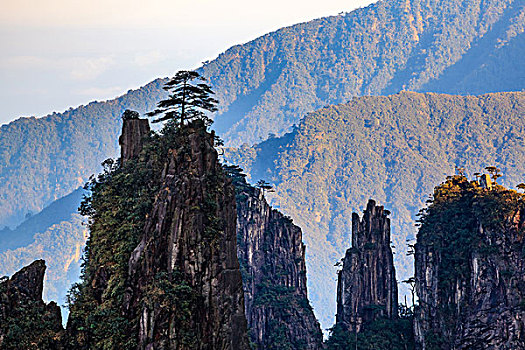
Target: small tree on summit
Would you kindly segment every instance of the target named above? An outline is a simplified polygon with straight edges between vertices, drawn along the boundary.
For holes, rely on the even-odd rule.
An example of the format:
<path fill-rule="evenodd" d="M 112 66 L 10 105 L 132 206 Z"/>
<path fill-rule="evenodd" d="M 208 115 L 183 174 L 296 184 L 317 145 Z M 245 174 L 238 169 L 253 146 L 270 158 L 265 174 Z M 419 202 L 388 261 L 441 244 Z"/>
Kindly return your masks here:
<path fill-rule="evenodd" d="M 126 109 L 123 114 L 122 117 L 123 120 L 139 119 L 140 116 L 138 112 L 128 109 Z"/>
<path fill-rule="evenodd" d="M 178 71 L 165 85 L 164 89 L 170 92 L 168 98 L 159 102 L 155 110 L 146 114 L 151 117 L 164 114 L 153 121 L 154 123 L 168 120 L 172 120 L 181 127 L 186 122 L 198 119 L 203 120 L 207 126 L 211 125 L 212 120 L 206 116 L 205 112 L 213 112 L 217 111 L 216 104 L 219 102 L 210 95 L 215 94 L 208 85 L 204 83 L 205 79 L 198 72 L 192 71 Z"/>
<path fill-rule="evenodd" d="M 264 196 L 265 192 L 275 192 L 275 191 L 271 185 L 267 182 L 266 181 L 261 179 L 256 183 L 256 187 L 262 190 Z"/>
<path fill-rule="evenodd" d="M 501 170 L 494 166 L 489 166 L 485 168 L 491 175 L 494 182 L 495 183 L 497 183 L 497 179 L 503 175 L 500 174 Z"/>

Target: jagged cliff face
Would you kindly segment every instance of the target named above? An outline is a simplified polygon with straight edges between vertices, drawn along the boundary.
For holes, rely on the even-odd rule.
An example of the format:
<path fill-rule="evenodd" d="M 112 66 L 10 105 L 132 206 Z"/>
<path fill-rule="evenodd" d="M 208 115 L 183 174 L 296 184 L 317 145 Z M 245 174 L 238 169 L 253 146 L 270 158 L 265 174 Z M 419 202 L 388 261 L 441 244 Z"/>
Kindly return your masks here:
<path fill-rule="evenodd" d="M 237 257 L 235 192 L 230 180 L 224 174 L 214 147 L 214 135 L 207 132 L 203 123 L 199 121 L 178 128 L 170 124 L 158 135 L 143 136 L 149 132 L 140 119 L 125 120 L 121 143 L 123 147 L 120 165 L 113 164 L 91 184 L 92 197 L 80 207 L 90 218 L 91 235 L 86 248 L 86 264 L 82 283 L 72 291 L 73 306 L 68 324 L 68 344 L 73 349 L 114 348 L 125 349 L 248 349 L 248 343 L 241 274 Z"/>
<path fill-rule="evenodd" d="M 416 344 L 418 349 L 525 349 L 525 259 L 524 250 L 525 224 L 525 208 L 522 196 L 499 186 L 491 190 L 483 189 L 461 177 L 455 177 L 436 189 L 433 203 L 425 213 L 417 240 L 415 261 L 416 289 L 420 305 L 417 309 L 415 323 Z"/>
<path fill-rule="evenodd" d="M 59 306 L 54 302 L 47 304 L 42 301 L 43 283 L 46 266 L 44 260 L 37 260 L 13 275 L 10 279 L 0 280 L 0 349 L 62 349 L 61 339 L 63 331 L 61 320 L 61 314 Z"/>
<path fill-rule="evenodd" d="M 305 257 L 301 231 L 291 220 L 269 207 L 260 191 L 250 186 L 244 180 L 235 190 L 231 179 L 226 176 L 214 148 L 214 134 L 207 133 L 202 122 L 195 122 L 178 130 L 169 125 L 161 135 L 149 135 L 149 130 L 140 119 L 124 120 L 123 134 L 121 138 L 122 155 L 120 164 L 106 164 L 107 170 L 90 185 L 93 196 L 80 207 L 90 218 L 91 235 L 86 250 L 86 265 L 82 282 L 72 293 L 73 305 L 68 325 L 68 345 L 76 349 L 107 348 L 145 349 L 248 349 L 247 317 L 253 343 L 259 349 L 322 349 L 322 333 L 307 299 Z M 239 260 L 243 263 L 244 287 L 241 272 Z"/>
<path fill-rule="evenodd" d="M 344 258 L 342 270 L 338 273 L 337 308 L 336 323 L 351 331 L 361 332 L 363 325 L 380 317 L 393 318 L 397 317 L 398 295 L 392 251 L 390 245 L 390 220 L 387 216 L 388 212 L 381 206 L 376 206 L 376 202 L 370 199 L 362 219 L 354 212 L 352 216 L 352 247 L 348 249 Z"/>
<path fill-rule="evenodd" d="M 261 190 L 245 184 L 237 187 L 237 219 L 238 256 L 242 266 L 246 316 L 254 349 L 322 349 L 322 335 L 320 327 L 307 298 L 305 255 L 305 247 L 302 241 L 302 233 L 300 228 L 292 223 L 290 219 L 268 205 Z"/>
<path fill-rule="evenodd" d="M 203 125 L 198 124 L 187 129 L 179 148 L 171 149 L 162 178 L 162 185 L 146 223 L 143 238 L 131 256 L 129 270 L 132 281 L 136 281 L 130 305 L 139 308 L 139 347 L 145 349 L 248 349 L 241 274 L 236 254 L 236 218 L 234 189 L 223 173 L 217 159 L 218 155 L 213 146 L 213 135 L 206 132 Z M 168 274 L 168 280 L 173 283 L 174 293 L 182 293 L 190 299 L 181 301 L 190 305 L 163 305 L 167 300 L 155 300 L 156 287 L 155 280 L 164 274 Z"/>

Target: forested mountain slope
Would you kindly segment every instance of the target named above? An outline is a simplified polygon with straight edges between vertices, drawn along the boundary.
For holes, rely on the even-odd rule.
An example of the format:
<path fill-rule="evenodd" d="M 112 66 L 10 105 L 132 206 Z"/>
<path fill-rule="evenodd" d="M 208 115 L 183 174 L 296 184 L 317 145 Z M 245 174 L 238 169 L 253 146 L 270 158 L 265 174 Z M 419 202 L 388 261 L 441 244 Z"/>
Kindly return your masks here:
<path fill-rule="evenodd" d="M 46 301 L 54 300 L 61 306 L 65 305 L 67 292 L 71 284 L 78 280 L 81 266 L 81 258 L 85 241 L 87 237 L 86 220 L 78 212 L 78 208 L 86 191 L 79 188 L 68 195 L 53 202 L 40 212 L 29 217 L 13 230 L 6 228 L 0 231 L 0 276 L 11 275 L 19 269 L 37 259 L 45 259 L 48 263 L 48 271 L 45 275 L 43 296 Z"/>
<path fill-rule="evenodd" d="M 303 230 L 306 244 L 310 298 L 324 329 L 331 326 L 335 310 L 335 273 L 333 265 L 341 258 L 350 244 L 351 214 L 370 198 L 375 198 L 392 211 L 392 237 L 397 252 L 395 258 L 399 282 L 411 274 L 412 260 L 405 255 L 406 240 L 415 238 L 414 218 L 430 191 L 444 176 L 453 173 L 455 165 L 465 167 L 471 174 L 493 164 L 503 169 L 504 177 L 499 181 L 510 188 L 525 180 L 525 92 L 489 94 L 477 97 L 403 92 L 392 96 L 355 98 L 347 104 L 328 107 L 307 115 L 293 132 L 280 137 L 275 137 L 255 146 L 226 150 L 226 159 L 241 166 L 248 171 L 254 181 L 263 178 L 273 183 L 276 190 L 271 201 L 284 213 L 291 216 Z M 8 274 L 35 259 L 42 257 L 57 263 L 48 267 L 54 281 L 48 284 L 47 296 L 64 296 L 56 293 L 72 280 L 71 273 L 78 270 L 78 257 L 77 246 L 84 240 L 80 217 L 72 216 L 69 221 L 63 221 L 37 236 L 34 244 L 4 253 L 0 256 L 0 274 Z"/>
<path fill-rule="evenodd" d="M 335 263 L 341 259 L 350 244 L 351 220 L 352 212 L 360 212 L 362 204 L 371 198 L 377 199 L 391 212 L 392 236 L 398 281 L 404 280 L 412 274 L 414 260 L 406 255 L 407 240 L 415 239 L 415 218 L 432 189 L 443 177 L 454 173 L 455 166 L 463 167 L 471 174 L 490 166 L 498 166 L 504 175 L 499 182 L 512 188 L 525 180 L 525 92 L 485 94 L 478 97 L 405 92 L 385 97 L 370 96 L 353 99 L 345 104 L 327 107 L 307 115 L 293 132 L 280 138 L 273 138 L 253 147 L 226 150 L 226 159 L 239 165 L 250 173 L 253 181 L 263 178 L 276 185 L 272 204 L 291 217 L 303 230 L 306 247 L 310 299 L 324 329 L 331 326 L 335 310 Z"/>
<path fill-rule="evenodd" d="M 56 223 L 69 220 L 72 214 L 76 214 L 84 194 L 87 193 L 81 187 L 71 193 L 53 202 L 40 212 L 34 215 L 27 215 L 26 220 L 12 230 L 7 227 L 0 231 L 0 253 L 27 245 L 33 242 L 35 233 L 43 233 Z"/>
<path fill-rule="evenodd" d="M 86 182 L 91 175 L 100 170 L 100 164 L 105 158 L 117 156 L 118 147 L 118 136 L 121 126 L 120 116 L 125 109 L 134 109 L 141 112 L 152 110 L 156 103 L 164 95 L 162 80 L 157 80 L 137 90 L 130 91 L 125 95 L 114 100 L 103 102 L 93 102 L 87 105 L 61 113 L 57 113 L 41 118 L 21 118 L 0 127 L 0 228 L 6 225 L 15 226 L 30 212 L 36 213 L 55 200 L 68 194 Z"/>
<path fill-rule="evenodd" d="M 324 105 L 345 102 L 354 96 L 394 93 L 404 89 L 465 94 L 519 90 L 525 86 L 523 33 L 525 25 L 525 4 L 519 0 L 385 0 L 343 15 L 327 17 L 281 29 L 245 44 L 233 47 L 201 68 L 216 92 L 221 103 L 215 126 L 229 145 L 251 144 L 267 137 L 269 133 L 282 134 L 307 113 Z M 55 199 L 67 194 L 86 181 L 90 174 L 98 171 L 100 162 L 107 157 L 116 155 L 116 138 L 120 125 L 120 115 L 127 107 L 142 112 L 152 110 L 156 102 L 165 96 L 162 87 L 164 80 L 160 79 L 114 100 L 94 103 L 38 119 L 24 118 L 0 127 L 0 225 L 17 225 L 29 211 L 37 212 Z"/>
<path fill-rule="evenodd" d="M 389 94 L 402 90 L 443 92 L 457 94 L 477 94 L 489 92 L 522 90 L 525 86 L 523 33 L 525 26 L 525 2 L 516 0 L 385 0 L 344 15 L 323 18 L 282 29 L 264 36 L 244 45 L 233 47 L 202 68 L 216 90 L 222 103 L 216 126 L 225 139 L 234 145 L 265 139 L 269 133 L 282 133 L 306 113 L 325 105 L 345 102 L 354 96 Z"/>
<path fill-rule="evenodd" d="M 15 249 L 10 249 L 0 252 L 0 277 L 11 275 L 24 266 L 37 259 L 45 259 L 48 263 L 48 271 L 45 276 L 43 297 L 45 301 L 55 300 L 60 306 L 65 306 L 67 293 L 72 283 L 78 282 L 80 274 L 83 251 L 88 233 L 85 225 L 86 221 L 80 214 L 74 213 L 68 215 L 67 219 L 58 219 L 55 224 L 42 231 L 36 231 L 30 243 Z"/>

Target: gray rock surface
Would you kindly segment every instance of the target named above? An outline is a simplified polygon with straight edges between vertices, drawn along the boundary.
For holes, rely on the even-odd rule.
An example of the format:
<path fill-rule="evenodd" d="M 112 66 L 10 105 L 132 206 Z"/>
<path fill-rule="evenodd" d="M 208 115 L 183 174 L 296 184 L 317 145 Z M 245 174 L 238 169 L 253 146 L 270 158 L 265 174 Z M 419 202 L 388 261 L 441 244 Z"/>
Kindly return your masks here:
<path fill-rule="evenodd" d="M 214 142 L 213 135 L 206 132 L 202 123 L 194 122 L 185 132 L 179 143 L 180 147 L 171 150 L 161 179 L 162 185 L 145 225 L 143 238 L 133 253 L 129 268 L 133 288 L 131 306 L 138 309 L 139 320 L 139 349 L 248 349 L 247 334 L 241 274 L 237 257 L 235 193 L 230 181 L 226 178 L 218 161 L 218 155 L 213 146 Z M 155 299 L 155 291 L 152 287 L 159 275 L 166 276 L 173 284 L 173 293 L 183 293 L 186 304 L 171 306 L 169 300 Z"/>
<path fill-rule="evenodd" d="M 278 349 L 276 348 L 315 350 L 322 348 L 322 335 L 320 327 L 310 306 L 307 296 L 305 253 L 301 229 L 281 213 L 268 205 L 260 189 L 247 186 L 237 190 L 237 216 L 238 256 L 242 267 L 246 314 L 252 342 L 256 345 L 256 349 Z"/>
<path fill-rule="evenodd" d="M 357 213 L 352 213 L 352 247 L 348 249 L 344 258 L 342 268 L 338 275 L 336 323 L 343 326 L 350 331 L 361 331 L 364 324 L 373 320 L 380 316 L 390 318 L 397 317 L 398 295 L 396 277 L 393 262 L 393 255 L 390 243 L 390 222 L 387 211 L 381 206 L 376 206 L 376 202 L 370 199 L 361 219 Z"/>
<path fill-rule="evenodd" d="M 123 122 L 122 133 L 119 139 L 119 143 L 121 147 L 121 162 L 131 159 L 135 157 L 139 154 L 142 149 L 144 137 L 148 135 L 150 131 L 149 123 L 147 119 L 142 119 L 139 118 L 135 119 L 124 119 Z"/>
<path fill-rule="evenodd" d="M 0 280 L 0 349 L 40 349 L 44 350 L 57 349 L 62 349 L 61 339 L 63 332 L 60 307 L 54 302 L 47 304 L 42 300 L 43 284 L 46 267 L 44 260 L 37 260 L 23 268 L 8 279 Z"/>
<path fill-rule="evenodd" d="M 416 349 L 430 350 L 432 343 L 441 344 L 440 349 L 450 350 L 485 349 L 501 350 L 506 349 L 525 349 L 525 261 L 524 256 L 525 216 L 522 209 L 517 209 L 505 222 L 501 222 L 499 230 L 487 229 L 479 222 L 478 234 L 481 244 L 488 248 L 468 251 L 468 277 L 457 280 L 454 288 L 445 288 L 440 285 L 440 273 L 443 273 L 442 257 L 428 241 L 417 239 L 415 264 L 416 278 L 416 288 L 420 306 L 415 318 Z"/>

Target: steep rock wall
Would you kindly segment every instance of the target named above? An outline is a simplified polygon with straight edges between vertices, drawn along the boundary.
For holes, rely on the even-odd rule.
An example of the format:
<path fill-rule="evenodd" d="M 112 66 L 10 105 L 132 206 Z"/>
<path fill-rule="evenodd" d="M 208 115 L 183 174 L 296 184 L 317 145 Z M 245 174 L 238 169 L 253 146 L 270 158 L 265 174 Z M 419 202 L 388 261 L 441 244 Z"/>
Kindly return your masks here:
<path fill-rule="evenodd" d="M 392 251 L 390 244 L 390 220 L 387 216 L 388 212 L 381 206 L 376 206 L 375 201 L 369 200 L 362 219 L 356 213 L 352 213 L 352 247 L 348 249 L 344 258 L 342 269 L 338 274 L 337 307 L 336 323 L 343 326 L 350 331 L 361 331 L 363 325 L 379 317 L 397 318 L 398 294 Z"/>
<path fill-rule="evenodd" d="M 290 219 L 268 205 L 261 190 L 245 184 L 237 187 L 237 219 L 238 255 L 242 267 L 246 316 L 252 342 L 259 349 L 301 349 L 316 350 L 322 348 L 322 335 L 320 327 L 307 298 L 305 247 L 302 241 L 302 233 L 300 228 L 292 223 Z"/>
<path fill-rule="evenodd" d="M 218 155 L 213 147 L 214 141 L 213 134 L 207 133 L 203 124 L 198 122 L 186 128 L 179 142 L 179 147 L 170 150 L 161 181 L 161 190 L 157 195 L 151 212 L 146 220 L 143 238 L 132 254 L 129 265 L 130 285 L 130 308 L 137 310 L 139 317 L 139 349 L 248 349 L 241 274 L 236 254 L 236 218 L 234 189 L 224 174 L 217 160 Z M 177 303 L 173 304 L 170 297 L 179 298 Z M 156 282 L 164 279 L 164 285 Z"/>
<path fill-rule="evenodd" d="M 119 139 L 119 144 L 121 147 L 121 162 L 123 162 L 139 155 L 143 145 L 144 137 L 148 135 L 150 131 L 150 127 L 147 119 L 134 118 L 136 119 L 123 119 L 122 133 Z"/>
<path fill-rule="evenodd" d="M 43 284 L 46 267 L 44 260 L 37 260 L 16 273 L 9 279 L 0 280 L 0 349 L 62 349 L 62 339 L 63 330 L 61 322 L 61 312 L 59 307 L 54 301 L 46 305 L 42 299 Z"/>
<path fill-rule="evenodd" d="M 498 185 L 493 190 L 483 189 L 473 182 L 469 184 L 457 177 L 436 189 L 434 203 L 427 212 L 417 239 L 415 261 L 416 292 L 419 298 L 419 306 L 416 310 L 415 324 L 416 348 L 424 350 L 439 349 L 447 350 L 452 349 L 525 349 L 525 255 L 524 251 L 525 225 L 524 205 L 522 197 L 514 191 L 507 190 Z M 439 195 L 438 191 L 453 189 L 453 194 Z"/>
<path fill-rule="evenodd" d="M 89 217 L 90 236 L 86 245 L 85 262 L 81 282 L 71 289 L 72 307 L 67 329 L 67 345 L 76 350 L 113 349 L 160 350 L 164 349 L 239 350 L 248 349 L 248 344 L 241 274 L 237 257 L 235 191 L 218 161 L 218 155 L 214 148 L 214 134 L 207 132 L 204 123 L 198 120 L 182 127 L 167 123 L 162 130 L 145 138 L 147 120 L 125 119 L 121 141 L 123 152 L 120 164 L 110 161 L 104 163 L 104 171 L 88 184 L 92 195 L 81 203 L 81 212 Z"/>

